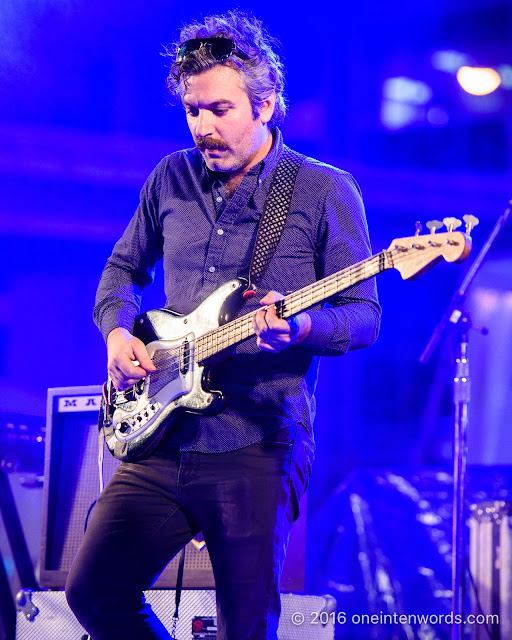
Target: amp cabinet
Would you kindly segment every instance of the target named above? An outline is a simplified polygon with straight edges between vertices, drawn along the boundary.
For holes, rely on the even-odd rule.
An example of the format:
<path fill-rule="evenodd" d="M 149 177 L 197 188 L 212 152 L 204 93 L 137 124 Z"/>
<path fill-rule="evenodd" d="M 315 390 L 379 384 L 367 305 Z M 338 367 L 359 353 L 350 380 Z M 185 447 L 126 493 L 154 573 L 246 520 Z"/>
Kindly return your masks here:
<path fill-rule="evenodd" d="M 97 421 L 101 398 L 101 386 L 83 386 L 48 389 L 48 395 L 43 502 L 41 560 L 40 565 L 40 586 L 51 588 L 63 588 L 71 565 L 83 538 L 85 527 L 99 493 L 99 470 L 98 461 L 99 441 Z M 304 498 L 300 510 L 301 514 L 292 530 L 281 585 L 283 591 L 301 592 L 304 587 L 304 567 L 306 524 L 306 503 Z M 215 586 L 210 559 L 206 548 L 194 541 L 187 545 L 183 583 L 184 588 L 207 589 Z M 155 583 L 155 588 L 175 588 L 179 558 L 177 556 L 167 567 Z M 104 484 L 108 482 L 119 463 L 102 442 L 103 456 L 102 464 Z"/>

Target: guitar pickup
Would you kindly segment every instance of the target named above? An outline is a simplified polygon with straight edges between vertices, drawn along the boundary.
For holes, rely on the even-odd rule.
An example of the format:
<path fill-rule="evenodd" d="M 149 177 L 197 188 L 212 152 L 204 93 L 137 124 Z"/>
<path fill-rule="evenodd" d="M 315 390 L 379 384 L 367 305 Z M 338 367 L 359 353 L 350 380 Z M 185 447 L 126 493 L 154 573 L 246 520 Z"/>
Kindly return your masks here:
<path fill-rule="evenodd" d="M 189 339 L 185 339 L 180 348 L 180 372 L 182 376 L 186 375 L 190 368 L 190 364 L 191 350 Z"/>

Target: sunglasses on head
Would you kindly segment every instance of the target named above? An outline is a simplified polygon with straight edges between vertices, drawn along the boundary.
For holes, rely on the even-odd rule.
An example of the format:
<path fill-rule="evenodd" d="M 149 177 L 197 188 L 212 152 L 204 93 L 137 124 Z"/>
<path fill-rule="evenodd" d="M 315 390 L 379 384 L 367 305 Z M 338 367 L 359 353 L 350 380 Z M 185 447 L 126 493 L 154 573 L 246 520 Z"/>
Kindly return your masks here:
<path fill-rule="evenodd" d="M 227 59 L 234 54 L 243 59 L 249 58 L 242 50 L 237 47 L 233 40 L 221 37 L 212 37 L 210 38 L 197 38 L 188 40 L 179 45 L 176 50 L 176 64 L 181 64 L 188 55 L 193 52 L 199 50 L 204 47 L 208 47 L 211 55 L 215 60 L 220 61 Z"/>

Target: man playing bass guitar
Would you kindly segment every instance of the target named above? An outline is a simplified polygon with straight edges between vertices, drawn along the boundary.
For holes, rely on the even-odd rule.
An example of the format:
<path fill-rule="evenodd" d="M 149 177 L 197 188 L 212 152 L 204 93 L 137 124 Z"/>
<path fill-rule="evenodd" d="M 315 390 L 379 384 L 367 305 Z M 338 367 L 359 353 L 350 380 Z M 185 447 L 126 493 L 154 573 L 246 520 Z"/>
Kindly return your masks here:
<path fill-rule="evenodd" d="M 195 147 L 165 156 L 147 179 L 135 214 L 107 262 L 99 285 L 94 316 L 108 347 L 108 371 L 113 391 L 130 403 L 127 390 L 156 375 L 159 366 L 133 328 L 144 288 L 152 282 L 155 263 L 164 260 L 166 307 L 184 319 L 179 364 L 173 370 L 183 386 L 173 402 L 201 386 L 218 390 L 226 400 L 217 412 L 195 411 L 193 405 L 166 421 L 153 446 L 123 460 L 99 499 L 68 579 L 67 596 L 72 610 L 94 640 L 150 640 L 170 637 L 142 596 L 168 563 L 200 530 L 204 535 L 216 577 L 218 640 L 276 640 L 280 609 L 279 582 L 290 530 L 309 479 L 314 452 L 313 424 L 319 355 L 335 356 L 370 345 L 377 337 L 380 315 L 374 279 L 363 281 L 344 292 L 288 317 L 280 313 L 280 298 L 371 256 L 360 190 L 350 174 L 307 157 L 299 165 L 289 209 L 277 248 L 253 296 L 240 297 L 240 306 L 230 317 L 252 316 L 250 331 L 208 369 L 208 377 L 191 378 L 194 331 L 188 336 L 186 318 L 199 308 L 208 329 L 208 302 L 225 283 L 248 278 L 259 222 L 285 149 L 279 127 L 286 113 L 283 67 L 267 33 L 254 17 L 234 11 L 183 27 L 172 57 L 167 89 L 182 102 Z M 131 430 L 158 408 L 150 408 L 117 426 L 128 447 Z M 301 55 L 310 50 L 321 63 L 322 49 L 297 43 Z M 147 392 L 164 406 L 160 390 Z"/>

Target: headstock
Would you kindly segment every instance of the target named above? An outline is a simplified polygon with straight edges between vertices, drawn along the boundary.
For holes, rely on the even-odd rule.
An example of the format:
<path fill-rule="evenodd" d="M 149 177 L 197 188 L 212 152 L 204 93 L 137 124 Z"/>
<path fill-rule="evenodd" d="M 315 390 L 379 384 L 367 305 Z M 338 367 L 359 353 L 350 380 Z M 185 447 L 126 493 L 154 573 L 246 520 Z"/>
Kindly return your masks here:
<path fill-rule="evenodd" d="M 413 279 L 427 271 L 442 259 L 451 262 L 461 262 L 466 259 L 471 250 L 472 243 L 469 233 L 478 223 L 478 218 L 468 215 L 463 218 L 466 225 L 466 232 L 454 231 L 463 223 L 455 218 L 445 218 L 442 222 L 435 220 L 428 222 L 426 226 L 430 230 L 429 234 L 419 235 L 421 228 L 420 223 L 416 223 L 416 232 L 414 236 L 394 239 L 387 251 L 387 255 L 393 265 L 401 274 L 403 279 Z M 448 228 L 447 232 L 436 232 L 444 226 Z"/>

